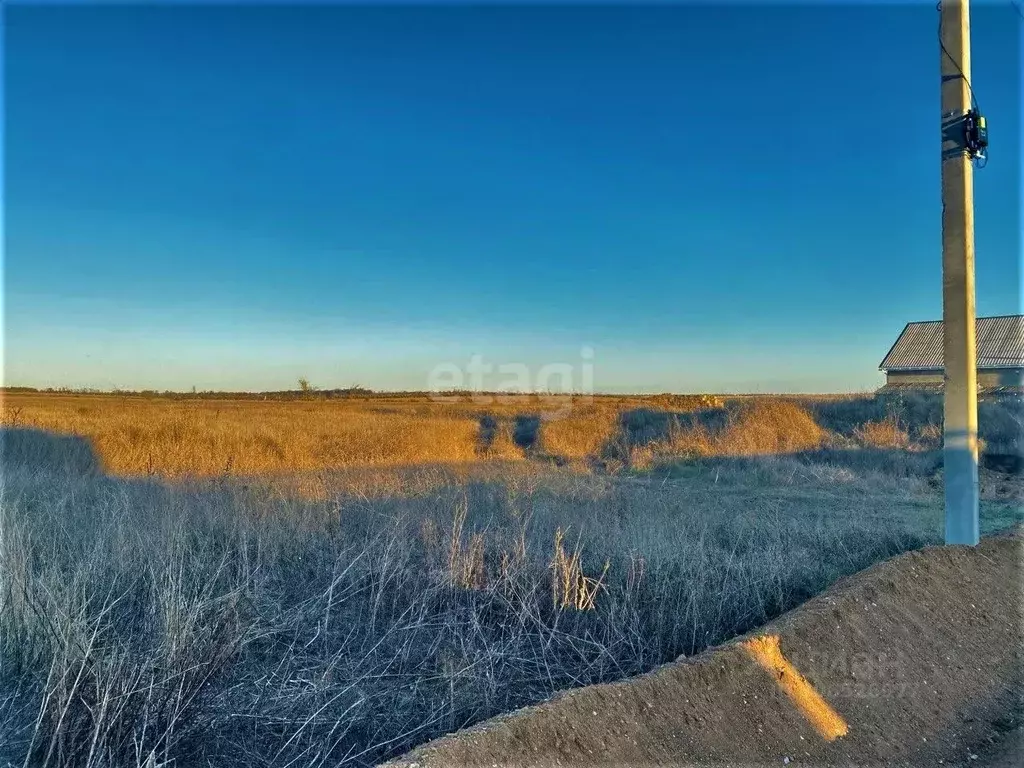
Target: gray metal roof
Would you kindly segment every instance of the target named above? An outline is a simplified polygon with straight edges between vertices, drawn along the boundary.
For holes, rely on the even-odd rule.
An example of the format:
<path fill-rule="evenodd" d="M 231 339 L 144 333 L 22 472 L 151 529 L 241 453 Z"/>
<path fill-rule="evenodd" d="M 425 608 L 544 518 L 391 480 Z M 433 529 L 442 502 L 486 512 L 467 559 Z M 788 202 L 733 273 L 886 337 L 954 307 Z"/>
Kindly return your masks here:
<path fill-rule="evenodd" d="M 1024 367 L 1024 314 L 976 318 L 977 368 L 984 369 L 1014 367 Z M 943 326 L 942 321 L 909 322 L 879 367 L 882 371 L 911 370 L 943 370 Z"/>

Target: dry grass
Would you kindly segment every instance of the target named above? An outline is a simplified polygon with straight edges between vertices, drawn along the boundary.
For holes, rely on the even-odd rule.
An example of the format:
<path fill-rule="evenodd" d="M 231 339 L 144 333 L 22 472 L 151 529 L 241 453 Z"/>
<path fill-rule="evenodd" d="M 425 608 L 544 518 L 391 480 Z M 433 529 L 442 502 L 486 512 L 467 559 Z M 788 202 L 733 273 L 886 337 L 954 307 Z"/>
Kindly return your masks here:
<path fill-rule="evenodd" d="M 827 440 L 827 433 L 816 422 L 814 418 L 806 409 L 791 401 L 765 398 L 746 402 L 738 410 L 723 433 L 715 442 L 716 452 L 723 455 L 772 455 L 796 452 L 818 448 Z"/>
<path fill-rule="evenodd" d="M 314 503 L 226 479 L 166 486 L 151 480 L 118 480 L 43 466 L 7 453 L 0 535 L 0 759 L 43 768 L 176 765 L 277 766 L 371 765 L 441 733 L 549 696 L 557 690 L 632 675 L 754 627 L 874 559 L 936 540 L 942 501 L 911 488 L 877 487 L 850 475 L 838 491 L 832 475 L 797 474 L 785 461 L 720 467 L 680 481 L 563 473 L 441 485 L 428 492 L 369 497 L 336 492 Z"/>
<path fill-rule="evenodd" d="M 585 575 L 582 564 L 583 560 L 582 546 L 578 543 L 570 554 L 565 548 L 565 532 L 559 527 L 555 532 L 554 547 L 554 555 L 550 567 L 553 571 L 552 582 L 552 604 L 557 609 L 594 610 L 597 595 L 603 588 L 603 583 L 610 567 L 610 561 L 606 560 L 600 576 L 596 578 Z"/>
<path fill-rule="evenodd" d="M 3 424 L 35 428 L 87 438 L 95 447 L 107 472 L 120 475 L 156 475 L 168 477 L 235 475 L 252 476 L 343 468 L 473 462 L 477 460 L 520 460 L 524 455 L 517 419 L 545 415 L 547 405 L 555 417 L 549 420 L 541 418 L 538 442 L 545 452 L 570 460 L 596 456 L 613 436 L 619 414 L 644 400 L 636 398 L 599 398 L 599 402 L 573 406 L 563 399 L 553 403 L 541 399 L 508 397 L 494 403 L 479 406 L 467 401 L 447 403 L 421 399 L 299 400 L 284 401 L 180 399 L 103 395 L 13 394 L 4 397 Z M 703 397 L 679 402 L 712 402 Z"/>
<path fill-rule="evenodd" d="M 600 455 L 603 448 L 615 437 L 617 424 L 618 412 L 614 410 L 593 408 L 585 411 L 573 413 L 567 417 L 544 422 L 542 429 L 543 448 L 548 452 L 571 459 L 583 459 Z"/>
<path fill-rule="evenodd" d="M 195 401 L 103 396 L 11 396 L 5 401 L 5 420 L 11 424 L 10 412 L 18 408 L 18 425 L 83 436 L 94 444 L 106 471 L 119 475 L 204 476 L 228 474 L 247 475 L 315 470 L 335 467 L 416 464 L 427 462 L 468 462 L 477 458 L 478 422 L 470 415 L 446 412 L 440 407 L 426 414 L 411 407 L 397 412 L 340 402 L 293 401 L 289 402 Z"/>
<path fill-rule="evenodd" d="M 705 411 L 686 417 L 672 415 L 661 428 L 651 429 L 643 423 L 631 425 L 642 437 L 627 447 L 630 465 L 635 468 L 650 468 L 665 460 L 680 457 L 741 456 L 766 456 L 793 453 L 818 448 L 829 439 L 828 432 L 819 426 L 807 409 L 789 400 L 766 398 L 739 401 L 724 411 Z"/>
<path fill-rule="evenodd" d="M 931 485 L 936 459 L 919 442 L 935 439 L 934 402 L 864 400 L 804 402 L 748 398 L 691 414 L 623 399 L 576 408 L 563 420 L 535 421 L 536 403 L 503 403 L 487 409 L 425 402 L 244 402 L 29 396 L 5 403 L 5 420 L 66 433 L 0 430 L 4 473 L 0 524 L 0 764 L 69 768 L 189 766 L 367 766 L 433 737 L 577 685 L 620 679 L 755 627 L 845 575 L 893 553 L 941 540 L 942 499 Z M 552 454 L 662 468 L 659 475 L 583 473 L 544 460 Z M 1019 433 L 1021 405 L 1001 404 L 985 408 L 982 430 L 1008 446 Z M 985 531 L 1020 519 L 1020 506 L 988 502 L 982 506 Z M 883 434 L 889 413 L 908 434 L 909 448 L 877 448 Z M 103 476 L 88 444 L 73 433 L 92 438 L 106 467 L 130 478 Z M 217 475 L 164 484 L 155 476 Z"/>
<path fill-rule="evenodd" d="M 870 421 L 855 428 L 854 435 L 861 444 L 869 447 L 882 448 L 907 448 L 910 444 L 910 437 L 907 430 L 903 428 L 897 417 L 891 415 L 880 421 Z M 934 429 L 927 432 L 929 438 L 934 439 Z"/>
<path fill-rule="evenodd" d="M 274 477 L 312 498 L 322 496 L 333 481 L 323 473 L 378 468 L 384 489 L 407 467 L 460 467 L 548 458 L 582 472 L 596 467 L 645 469 L 667 460 L 690 457 L 772 455 L 804 452 L 828 446 L 931 451 L 941 446 L 941 401 L 937 397 L 907 393 L 898 396 L 818 399 L 774 398 L 740 398 L 725 402 L 704 396 L 598 397 L 590 401 L 546 403 L 539 398 L 511 397 L 483 405 L 464 400 L 444 404 L 425 397 L 263 401 L 18 393 L 5 396 L 1 415 L 3 424 L 42 429 L 90 441 L 106 472 L 122 476 L 201 477 L 215 476 Z M 1024 408 L 1013 402 L 993 402 L 980 405 L 981 438 L 1003 452 L 1021 451 Z M 710 404 L 716 407 L 692 411 L 679 409 Z M 367 496 L 376 493 L 373 483 L 364 483 Z"/>

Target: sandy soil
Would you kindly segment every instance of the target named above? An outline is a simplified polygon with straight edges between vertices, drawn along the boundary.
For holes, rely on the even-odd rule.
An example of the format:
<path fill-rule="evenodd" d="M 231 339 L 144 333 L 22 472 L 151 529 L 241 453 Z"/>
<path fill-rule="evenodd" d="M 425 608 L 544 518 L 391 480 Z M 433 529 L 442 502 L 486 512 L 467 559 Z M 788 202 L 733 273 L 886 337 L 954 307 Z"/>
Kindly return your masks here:
<path fill-rule="evenodd" d="M 692 658 L 679 660 L 633 680 L 570 691 L 545 702 L 430 743 L 388 766 L 414 766 L 738 766 L 969 765 L 1001 768 L 1021 764 L 1021 692 L 1024 688 L 1024 652 L 1022 648 L 1022 540 L 1019 534 L 986 539 L 976 548 L 931 548 L 886 561 L 850 578 L 758 631 Z M 781 657 L 761 664 L 749 648 L 777 636 Z"/>

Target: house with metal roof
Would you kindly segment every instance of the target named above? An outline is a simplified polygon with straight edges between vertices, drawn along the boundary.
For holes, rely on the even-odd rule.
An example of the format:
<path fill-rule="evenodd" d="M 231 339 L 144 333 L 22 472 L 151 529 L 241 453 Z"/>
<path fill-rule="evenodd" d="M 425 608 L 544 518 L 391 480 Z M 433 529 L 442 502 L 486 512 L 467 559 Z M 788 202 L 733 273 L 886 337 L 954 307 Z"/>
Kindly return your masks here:
<path fill-rule="evenodd" d="M 921 389 L 942 389 L 944 378 L 943 321 L 909 322 L 878 367 L 887 376 L 884 390 L 908 388 Z M 987 317 L 977 317 L 976 322 L 977 374 L 979 390 L 995 390 L 1024 387 L 1024 314 Z"/>

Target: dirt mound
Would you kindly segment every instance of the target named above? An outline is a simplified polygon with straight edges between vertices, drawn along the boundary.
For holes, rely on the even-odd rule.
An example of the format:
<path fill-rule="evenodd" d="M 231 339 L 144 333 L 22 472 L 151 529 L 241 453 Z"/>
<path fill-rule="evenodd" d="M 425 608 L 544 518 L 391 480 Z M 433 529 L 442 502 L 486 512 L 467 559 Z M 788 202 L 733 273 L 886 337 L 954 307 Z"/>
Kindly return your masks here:
<path fill-rule="evenodd" d="M 757 631 L 695 657 L 666 665 L 640 678 L 567 692 L 549 701 L 431 743 L 388 765 L 411 766 L 740 765 L 977 765 L 1004 758 L 1018 726 L 1022 683 L 1021 616 L 1022 539 L 1019 535 L 989 538 L 976 548 L 931 548 L 897 557 L 840 582 L 830 590 Z"/>

